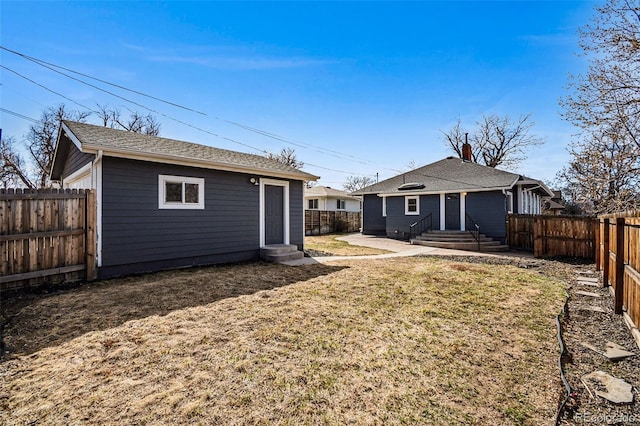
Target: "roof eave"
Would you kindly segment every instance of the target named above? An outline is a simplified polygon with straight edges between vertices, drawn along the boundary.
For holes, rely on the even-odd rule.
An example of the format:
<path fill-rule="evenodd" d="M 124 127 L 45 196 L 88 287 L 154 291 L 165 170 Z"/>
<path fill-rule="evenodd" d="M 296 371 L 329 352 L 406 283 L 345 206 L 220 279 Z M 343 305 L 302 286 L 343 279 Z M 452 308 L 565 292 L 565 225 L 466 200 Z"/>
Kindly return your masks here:
<path fill-rule="evenodd" d="M 512 186 L 500 186 L 498 187 L 472 188 L 468 189 L 455 189 L 427 191 L 411 191 L 381 192 L 373 193 L 381 197 L 395 196 L 404 195 L 412 196 L 421 195 L 433 195 L 451 193 L 463 193 L 480 192 L 499 191 L 508 190 L 512 188 Z"/>
<path fill-rule="evenodd" d="M 320 179 L 320 177 L 304 172 L 290 173 L 257 167 L 249 167 L 215 162 L 208 160 L 204 160 L 152 153 L 145 153 L 137 151 L 125 149 L 119 149 L 85 142 L 82 146 L 81 151 L 87 153 L 96 153 L 101 150 L 104 156 L 109 156 L 137 160 L 171 164 L 234 172 L 260 174 L 268 176 L 295 180 L 310 181 L 314 181 Z"/>

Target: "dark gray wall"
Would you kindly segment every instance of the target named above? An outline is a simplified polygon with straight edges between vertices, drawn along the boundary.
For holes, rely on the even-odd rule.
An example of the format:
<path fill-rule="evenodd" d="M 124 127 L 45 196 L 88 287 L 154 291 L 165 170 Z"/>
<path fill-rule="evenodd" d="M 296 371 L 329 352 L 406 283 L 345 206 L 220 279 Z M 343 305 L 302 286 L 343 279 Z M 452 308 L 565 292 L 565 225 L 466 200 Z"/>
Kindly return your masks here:
<path fill-rule="evenodd" d="M 302 181 L 290 181 L 289 185 L 290 197 L 289 201 L 290 205 L 290 244 L 294 244 L 297 245 L 299 250 L 303 250 L 304 242 L 304 201 L 303 190 L 304 186 Z"/>
<path fill-rule="evenodd" d="M 99 272 L 102 277 L 197 265 L 232 262 L 259 258 L 259 187 L 250 183 L 248 175 L 244 174 L 114 158 L 103 157 L 102 225 L 102 267 Z M 159 174 L 205 178 L 205 210 L 174 210 L 158 208 L 158 178 Z M 302 182 L 290 182 L 291 223 L 291 243 L 301 245 L 303 241 Z"/>
<path fill-rule="evenodd" d="M 391 238 L 408 238 L 410 230 L 410 225 L 422 219 L 431 213 L 432 217 L 432 225 L 434 229 L 439 229 L 440 212 L 439 211 L 439 195 L 424 195 L 420 196 L 420 202 L 419 215 L 405 215 L 405 196 L 387 197 L 387 210 L 386 235 Z"/>
<path fill-rule="evenodd" d="M 383 202 L 382 198 L 374 194 L 363 195 L 363 222 L 362 233 L 366 235 L 384 235 L 386 231 L 386 218 L 382 216 L 382 208 Z"/>
<path fill-rule="evenodd" d="M 506 200 L 506 196 L 500 191 L 468 193 L 466 200 L 466 211 L 480 226 L 480 232 L 504 243 L 506 234 L 506 217 L 507 213 Z"/>
<path fill-rule="evenodd" d="M 93 161 L 95 155 L 93 154 L 82 153 L 72 142 L 68 144 L 69 147 L 67 152 L 63 170 L 62 174 L 62 178 L 64 179 L 87 164 Z"/>

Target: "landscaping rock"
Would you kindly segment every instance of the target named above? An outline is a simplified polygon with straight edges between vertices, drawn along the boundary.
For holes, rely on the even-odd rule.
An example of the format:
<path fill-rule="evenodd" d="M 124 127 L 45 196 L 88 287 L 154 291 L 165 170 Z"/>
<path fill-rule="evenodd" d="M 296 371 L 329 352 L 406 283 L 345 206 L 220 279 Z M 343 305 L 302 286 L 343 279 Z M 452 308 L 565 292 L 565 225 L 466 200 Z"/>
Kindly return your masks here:
<path fill-rule="evenodd" d="M 607 342 L 606 346 L 606 350 L 604 355 L 612 361 L 616 361 L 630 357 L 635 355 L 635 353 L 628 351 L 623 347 L 613 342 Z"/>
<path fill-rule="evenodd" d="M 582 377 L 584 382 L 596 387 L 595 394 L 610 401 L 617 404 L 629 404 L 633 402 L 632 386 L 623 380 L 614 377 L 602 371 L 598 370 Z M 605 391 L 599 390 L 604 387 Z"/>
<path fill-rule="evenodd" d="M 601 295 L 597 293 L 582 291 L 576 291 L 575 294 L 586 296 L 599 298 Z"/>

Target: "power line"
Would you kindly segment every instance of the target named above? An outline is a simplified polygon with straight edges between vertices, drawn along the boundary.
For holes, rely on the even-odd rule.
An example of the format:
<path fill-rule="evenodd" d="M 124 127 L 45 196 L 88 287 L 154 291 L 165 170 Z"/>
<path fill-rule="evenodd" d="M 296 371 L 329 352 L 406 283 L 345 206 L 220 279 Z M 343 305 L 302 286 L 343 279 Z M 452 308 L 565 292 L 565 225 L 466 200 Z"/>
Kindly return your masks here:
<path fill-rule="evenodd" d="M 91 76 L 87 74 L 64 67 L 24 54 L 5 47 L 0 44 L 0 49 L 21 57 L 51 70 L 55 72 L 59 72 L 52 69 L 52 68 L 56 68 L 76 74 L 120 89 L 146 97 L 182 109 L 206 116 L 207 114 L 203 112 L 166 100 L 135 90 Z M 63 73 L 60 73 L 70 78 L 71 77 Z M 88 84 L 80 80 L 76 80 L 86 84 Z"/>
<path fill-rule="evenodd" d="M 99 114 L 99 112 L 79 103 L 74 100 L 43 85 L 5 66 L 0 64 L 0 67 L 15 74 L 20 77 L 44 89 L 65 99 L 83 108 L 93 112 Z"/>
<path fill-rule="evenodd" d="M 87 83 L 84 83 L 124 100 L 147 110 L 183 125 L 216 137 L 238 144 L 256 151 L 260 153 L 266 154 L 267 151 L 236 140 L 209 131 L 177 119 L 158 111 L 105 90 Z M 102 113 L 79 103 L 70 98 L 51 89 L 3 65 L 0 65 L 3 68 L 38 86 L 67 100 L 83 108 L 99 115 Z M 76 78 L 70 77 L 71 78 L 78 81 L 82 81 Z M 61 72 L 53 70 L 59 73 Z"/>
<path fill-rule="evenodd" d="M 59 70 L 62 70 L 88 78 L 111 86 L 177 107 L 203 115 L 207 115 L 206 113 L 172 102 L 120 85 L 65 67 L 10 49 L 4 46 L 0 45 L 0 49 L 6 51 L 73 80 L 143 108 L 160 115 L 166 116 L 152 109 L 80 79 L 69 75 Z M 303 148 L 310 149 L 315 151 L 362 164 L 376 166 L 373 162 L 360 159 L 352 155 L 345 154 L 337 151 L 307 143 L 293 141 L 277 134 L 251 126 L 219 117 L 215 117 L 215 119 L 241 128 L 248 131 L 292 145 Z"/>
<path fill-rule="evenodd" d="M 239 141 L 190 124 L 134 101 L 60 71 L 62 70 L 88 78 L 114 87 L 152 99 L 186 110 L 203 115 L 208 114 L 148 94 L 119 85 L 58 65 L 18 52 L 0 45 L 1 49 L 25 59 L 70 79 L 142 108 L 183 125 L 213 136 L 251 149 L 262 154 L 268 154 L 267 151 Z M 359 159 L 357 157 L 326 148 L 302 142 L 295 142 L 282 136 L 257 128 L 237 122 L 218 117 L 214 118 L 248 131 L 289 144 L 339 158 L 363 164 L 376 166 L 376 164 L 370 161 Z M 1 67 L 6 69 L 34 84 L 88 110 L 100 115 L 101 113 L 77 102 L 4 66 Z M 358 175 L 360 174 L 342 170 L 338 170 L 306 163 L 310 166 L 330 171 L 347 174 Z M 383 167 L 385 169 L 398 173 L 402 173 L 400 170 Z"/>
<path fill-rule="evenodd" d="M 22 119 L 36 123 L 41 123 L 41 121 L 32 118 L 18 113 L 13 111 L 8 110 L 0 107 L 0 111 L 17 117 Z"/>

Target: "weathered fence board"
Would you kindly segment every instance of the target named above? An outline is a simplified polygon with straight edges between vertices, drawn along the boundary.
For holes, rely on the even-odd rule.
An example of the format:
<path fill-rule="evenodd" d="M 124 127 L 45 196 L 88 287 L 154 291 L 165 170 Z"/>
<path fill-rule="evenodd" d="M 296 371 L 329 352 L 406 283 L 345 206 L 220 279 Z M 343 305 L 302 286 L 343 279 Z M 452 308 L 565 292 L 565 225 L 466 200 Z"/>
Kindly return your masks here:
<path fill-rule="evenodd" d="M 73 190 L 42 190 L 2 189 L 0 193 L 0 254 L 2 258 L 0 264 L 0 293 L 11 290 L 42 285 L 96 278 L 96 205 L 95 191 Z"/>
<path fill-rule="evenodd" d="M 590 259 L 595 259 L 596 255 L 597 221 L 591 218 L 567 216 L 523 215 L 509 215 L 507 219 L 507 244 L 512 248 L 533 251 L 535 257 L 576 257 Z"/>
<path fill-rule="evenodd" d="M 317 210 L 305 210 L 305 235 L 316 235 L 327 234 L 337 232 L 358 232 L 361 227 L 361 216 L 360 212 L 335 211 Z"/>
<path fill-rule="evenodd" d="M 616 313 L 625 315 L 636 331 L 640 322 L 640 210 L 606 215 L 599 217 L 600 248 L 600 260 L 597 264 L 597 269 L 603 271 L 603 285 L 612 286 L 614 297 L 614 306 Z"/>

